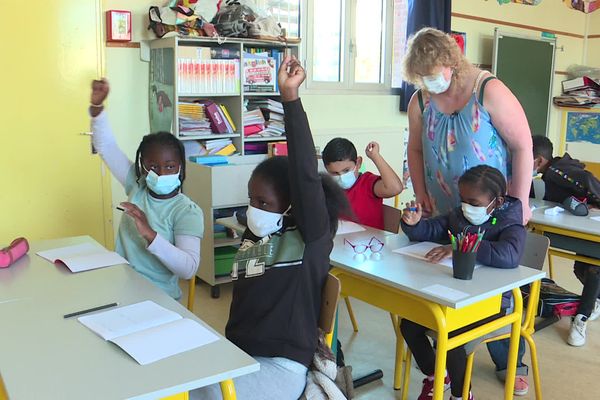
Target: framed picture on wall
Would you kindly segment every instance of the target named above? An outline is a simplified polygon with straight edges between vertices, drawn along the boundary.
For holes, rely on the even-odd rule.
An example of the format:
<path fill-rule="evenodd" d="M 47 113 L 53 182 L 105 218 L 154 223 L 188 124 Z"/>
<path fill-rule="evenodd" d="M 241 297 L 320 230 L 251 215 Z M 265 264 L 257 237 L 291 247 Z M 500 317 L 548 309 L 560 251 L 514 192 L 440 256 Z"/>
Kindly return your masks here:
<path fill-rule="evenodd" d="M 107 20 L 106 28 L 107 36 L 107 41 L 114 42 L 126 42 L 132 40 L 131 33 L 131 12 L 122 10 L 110 10 L 106 12 Z"/>

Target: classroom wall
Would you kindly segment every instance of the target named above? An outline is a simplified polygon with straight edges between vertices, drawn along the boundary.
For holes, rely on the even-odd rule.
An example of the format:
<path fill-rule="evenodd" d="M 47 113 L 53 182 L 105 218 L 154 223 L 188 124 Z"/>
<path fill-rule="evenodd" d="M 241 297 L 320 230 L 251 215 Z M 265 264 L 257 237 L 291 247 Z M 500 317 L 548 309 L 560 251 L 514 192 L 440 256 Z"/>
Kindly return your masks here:
<path fill-rule="evenodd" d="M 500 5 L 495 1 L 473 0 L 453 0 L 452 5 L 453 9 L 452 26 L 454 30 L 467 32 L 467 59 L 478 64 L 491 64 L 494 27 L 500 26 L 502 30 L 535 36 L 539 36 L 540 32 L 529 28 L 509 26 L 503 26 L 502 22 L 533 26 L 549 31 L 559 31 L 557 38 L 558 47 L 564 46 L 564 51 L 557 51 L 556 69 L 563 72 L 571 63 L 582 63 L 584 54 L 585 14 L 568 9 L 559 1 L 546 1 L 537 6 L 528 6 L 513 4 Z M 383 154 L 395 170 L 401 173 L 403 156 L 402 131 L 407 125 L 406 115 L 398 112 L 399 100 L 397 96 L 385 95 L 314 95 L 304 92 L 301 97 L 310 119 L 316 145 L 322 149 L 331 138 L 338 136 L 349 137 L 361 152 L 370 140 L 380 141 Z M 106 72 L 112 84 L 112 93 L 109 104 L 110 117 L 119 143 L 129 156 L 133 157 L 142 135 L 148 132 L 147 92 L 148 64 L 140 60 L 140 50 L 135 48 L 108 47 L 106 51 Z M 133 11 L 133 42 L 153 39 L 153 34 L 146 30 L 148 6 L 158 3 L 152 0 L 142 0 L 134 2 L 119 0 L 103 0 L 103 10 L 122 9 Z M 560 130 L 560 110 L 552 108 L 549 137 L 557 144 Z M 587 44 L 589 62 L 600 66 L 600 52 L 589 51 L 600 39 L 590 39 Z M 588 22 L 591 34 L 600 29 L 600 12 L 591 15 Z M 215 11 L 214 0 L 201 2 L 202 14 L 209 18 Z M 113 181 L 113 202 L 121 201 L 125 196 L 121 188 Z M 566 76 L 555 75 L 554 85 L 556 94 L 560 93 L 560 82 Z M 498 21 L 481 21 L 470 18 L 485 18 Z M 403 200 L 410 198 L 411 194 L 407 192 L 402 195 Z M 115 228 L 118 224 L 120 215 L 115 213 Z M 372 164 L 367 159 L 367 168 L 372 168 Z"/>
<path fill-rule="evenodd" d="M 407 117 L 399 112 L 399 100 L 397 96 L 387 95 L 315 95 L 303 94 L 302 99 L 310 120 L 316 145 L 322 149 L 330 139 L 339 136 L 347 137 L 355 143 L 359 151 L 363 151 L 369 141 L 376 140 L 381 144 L 382 153 L 397 171 L 402 171 L 403 146 L 402 141 L 402 128 L 407 126 Z M 116 47 L 106 47 L 106 74 L 111 84 L 111 93 L 107 108 L 118 142 L 128 156 L 133 158 L 141 137 L 149 131 L 147 99 L 148 87 L 148 63 L 140 61 L 140 48 Z M 121 0 L 102 0 L 103 10 L 119 9 L 132 11 L 133 42 L 155 39 L 153 33 L 147 30 L 147 13 L 150 6 L 159 3 L 153 0 L 142 0 L 133 2 Z M 119 183 L 112 179 L 113 204 L 127 199 Z M 214 0 L 201 2 L 201 14 L 210 19 L 216 10 Z M 122 214 L 114 210 L 114 226 L 116 231 Z M 374 168 L 370 160 L 366 160 L 366 167 L 370 169 Z"/>
<path fill-rule="evenodd" d="M 487 65 L 492 65 L 492 56 L 494 28 L 499 27 L 501 31 L 536 37 L 541 35 L 540 30 L 556 32 L 557 42 L 557 48 L 564 50 L 557 50 L 555 60 L 555 70 L 559 72 L 554 75 L 553 84 L 553 95 L 558 95 L 562 92 L 560 82 L 567 78 L 563 73 L 569 65 L 583 63 L 586 14 L 567 8 L 561 1 L 545 1 L 536 6 L 530 6 L 513 3 L 499 5 L 497 1 L 469 0 L 453 0 L 453 7 L 452 30 L 467 32 L 467 56 L 471 62 Z M 548 136 L 554 143 L 558 143 L 561 131 L 562 111 L 552 105 L 550 115 L 550 120 Z M 472 18 L 482 18 L 494 21 L 480 21 Z M 517 24 L 524 26 L 508 26 L 502 23 Z"/>
<path fill-rule="evenodd" d="M 600 68 L 600 11 L 597 11 L 588 15 L 588 29 L 587 52 L 587 64 L 593 67 Z"/>

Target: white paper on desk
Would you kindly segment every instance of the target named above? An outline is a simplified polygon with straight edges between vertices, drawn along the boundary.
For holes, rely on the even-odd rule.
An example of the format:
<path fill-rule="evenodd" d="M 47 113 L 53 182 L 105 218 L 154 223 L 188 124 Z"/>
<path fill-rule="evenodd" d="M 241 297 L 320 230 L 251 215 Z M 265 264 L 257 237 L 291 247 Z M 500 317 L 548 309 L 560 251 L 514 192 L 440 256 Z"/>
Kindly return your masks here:
<path fill-rule="evenodd" d="M 590 217 L 591 220 L 598 221 L 600 222 L 600 216 L 593 216 L 595 217 Z"/>
<path fill-rule="evenodd" d="M 128 264 L 127 260 L 122 257 L 117 253 L 108 251 L 104 247 L 90 243 L 82 243 L 84 244 L 75 245 L 37 252 L 38 255 L 53 263 L 57 262 L 61 262 L 67 266 L 72 272 L 79 272 L 121 264 Z"/>
<path fill-rule="evenodd" d="M 406 255 L 426 261 L 431 262 L 424 257 L 428 252 L 437 247 L 441 246 L 440 244 L 432 242 L 418 242 L 418 243 L 393 250 L 393 252 L 401 254 Z M 452 268 L 452 257 L 447 257 L 437 262 L 436 264 L 443 265 L 447 267 Z M 482 265 L 480 264 L 475 264 L 475 270 Z"/>
<path fill-rule="evenodd" d="M 557 215 L 562 212 L 564 212 L 564 208 L 563 208 L 559 206 L 555 206 L 555 207 L 548 208 L 544 210 L 544 214 L 547 215 Z"/>
<path fill-rule="evenodd" d="M 169 323 L 110 340 L 120 347 L 136 360 L 139 364 L 144 365 L 160 360 L 164 358 L 206 345 L 219 339 L 216 335 L 195 321 L 188 319 L 181 319 Z"/>
<path fill-rule="evenodd" d="M 80 322 L 106 340 L 111 340 L 117 337 L 126 335 L 182 319 L 181 315 L 165 308 L 151 301 L 145 301 L 134 304 L 91 315 L 82 316 L 78 318 Z"/>
<path fill-rule="evenodd" d="M 362 226 L 358 224 L 351 221 L 341 220 L 339 220 L 338 228 L 336 234 L 336 235 L 340 235 L 358 232 L 365 231 L 366 229 Z"/>
<path fill-rule="evenodd" d="M 468 293 L 463 292 L 443 285 L 437 284 L 432 285 L 422 289 L 421 290 L 428 293 L 454 301 L 459 300 L 468 296 Z"/>

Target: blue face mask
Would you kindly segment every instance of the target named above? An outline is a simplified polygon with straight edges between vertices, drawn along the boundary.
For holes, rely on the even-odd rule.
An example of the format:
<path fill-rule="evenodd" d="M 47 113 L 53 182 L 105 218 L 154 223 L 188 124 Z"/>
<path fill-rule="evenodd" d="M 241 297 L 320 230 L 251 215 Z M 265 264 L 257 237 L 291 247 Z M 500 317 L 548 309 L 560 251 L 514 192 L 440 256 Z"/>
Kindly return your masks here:
<path fill-rule="evenodd" d="M 357 179 L 356 175 L 355 174 L 355 169 L 353 169 L 341 175 L 334 176 L 334 178 L 340 186 L 344 189 L 348 189 L 352 187 L 355 183 Z"/>
<path fill-rule="evenodd" d="M 149 171 L 144 167 L 147 173 L 145 180 L 147 185 L 150 190 L 156 194 L 161 195 L 165 195 L 169 194 L 173 192 L 180 187 L 181 183 L 179 178 L 181 167 L 178 173 L 174 174 L 164 175 L 158 175 L 152 170 Z"/>

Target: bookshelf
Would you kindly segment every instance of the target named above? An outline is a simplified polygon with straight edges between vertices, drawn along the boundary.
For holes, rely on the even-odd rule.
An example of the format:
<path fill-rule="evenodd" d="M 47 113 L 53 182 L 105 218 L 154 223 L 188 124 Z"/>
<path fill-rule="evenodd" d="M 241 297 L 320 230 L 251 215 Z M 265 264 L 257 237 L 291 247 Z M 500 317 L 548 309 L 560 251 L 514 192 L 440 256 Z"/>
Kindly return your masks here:
<path fill-rule="evenodd" d="M 183 141 L 198 141 L 204 144 L 207 140 L 220 139 L 230 139 L 240 155 L 263 153 L 260 147 L 261 143 L 286 140 L 285 136 L 267 136 L 253 135 L 248 137 L 244 137 L 244 115 L 245 107 L 248 102 L 270 99 L 280 102 L 280 94 L 276 89 L 268 91 L 250 92 L 244 89 L 244 65 L 252 62 L 256 57 L 252 52 L 268 52 L 276 58 L 291 54 L 298 56 L 300 43 L 287 43 L 249 39 L 227 38 L 224 42 L 211 38 L 184 38 L 175 36 L 150 41 L 150 125 L 152 131 L 167 130 Z M 191 132 L 181 133 L 179 123 L 180 113 L 178 105 L 182 102 L 205 101 L 205 100 L 224 105 L 228 112 L 235 127 L 234 131 L 229 133 L 202 132 L 198 134 Z M 206 76 L 202 69 L 199 74 L 194 75 L 195 68 L 203 68 L 204 62 L 221 65 L 219 63 L 236 64 L 235 81 L 233 85 L 215 83 L 224 77 L 229 82 L 231 76 L 227 73 Z M 263 79 L 275 87 L 276 74 Z M 189 85 L 189 79 L 182 81 L 182 74 L 192 78 L 193 83 Z M 235 58 L 225 59 L 210 57 L 221 57 L 225 55 Z M 162 107 L 159 103 L 159 95 L 162 95 Z M 256 86 L 264 86 L 265 82 L 261 81 Z M 193 90 L 202 87 L 201 92 Z M 210 66 L 205 66 L 208 70 L 212 71 Z M 276 60 L 275 71 L 278 65 Z"/>
<path fill-rule="evenodd" d="M 204 236 L 201 243 L 201 260 L 197 276 L 210 285 L 212 297 L 219 297 L 219 285 L 231 281 L 230 276 L 216 274 L 217 252 L 221 249 L 240 244 L 240 238 L 217 237 L 215 231 L 215 219 L 236 208 L 247 207 L 247 182 L 256 165 L 266 158 L 268 142 L 286 141 L 285 136 L 244 136 L 244 117 L 245 105 L 249 102 L 268 104 L 269 100 L 281 101 L 275 85 L 271 91 L 251 92 L 244 90 L 243 67 L 246 60 L 245 53 L 260 50 L 282 55 L 291 54 L 298 56 L 299 44 L 230 38 L 220 42 L 210 38 L 191 38 L 169 37 L 150 41 L 150 131 L 169 131 L 187 144 L 194 141 L 206 146 L 206 142 L 211 140 L 230 139 L 237 150 L 238 156 L 228 157 L 229 165 L 207 166 L 187 161 L 187 175 L 182 191 L 202 208 L 204 215 Z M 236 128 L 231 132 L 225 133 L 180 131 L 180 111 L 178 106 L 180 102 L 192 102 L 198 100 L 207 100 L 225 106 Z M 258 74 L 258 85 L 274 84 L 276 75 Z M 233 75 L 234 84 L 214 81 L 232 78 L 231 69 L 220 64 L 229 65 L 237 65 Z M 214 65 L 226 72 L 206 77 L 209 67 L 211 72 Z M 217 54 L 221 56 L 227 54 L 235 58 L 223 61 L 211 57 Z M 201 147 L 186 145 L 186 149 Z M 257 58 L 249 55 L 248 60 Z M 188 157 L 196 155 L 189 152 Z"/>
<path fill-rule="evenodd" d="M 219 297 L 219 285 L 224 283 L 231 282 L 231 278 L 227 275 L 218 275 L 215 270 L 215 249 L 233 246 L 239 246 L 241 239 L 228 237 L 215 237 L 215 219 L 222 217 L 224 212 L 230 212 L 234 209 L 246 207 L 248 203 L 247 183 L 256 165 L 266 159 L 266 155 L 251 155 L 249 156 L 231 156 L 228 165 L 208 166 L 198 164 L 188 161 L 186 165 L 186 179 L 183 185 L 183 193 L 200 206 L 204 214 L 204 236 L 201 242 L 201 259 L 197 274 L 198 277 L 211 286 L 211 296 L 215 298 Z"/>

